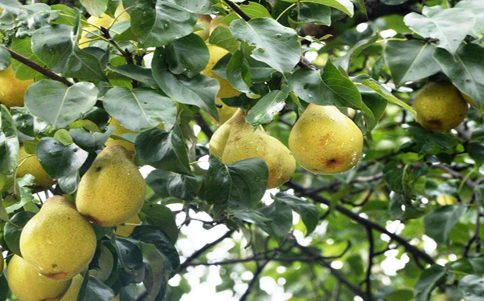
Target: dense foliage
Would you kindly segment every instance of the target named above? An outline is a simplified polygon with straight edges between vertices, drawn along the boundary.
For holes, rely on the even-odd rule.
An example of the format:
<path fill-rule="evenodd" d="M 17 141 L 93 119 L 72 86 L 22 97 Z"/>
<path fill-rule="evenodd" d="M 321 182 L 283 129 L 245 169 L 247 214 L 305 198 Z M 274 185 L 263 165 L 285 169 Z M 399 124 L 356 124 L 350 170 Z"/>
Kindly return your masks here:
<path fill-rule="evenodd" d="M 287 300 L 484 300 L 484 258 L 481 253 L 484 158 L 484 0 L 258 0 L 252 1 L 202 0 L 124 0 L 32 1 L 1 0 L 0 31 L 0 247 L 7 266 L 0 278 L 0 300 L 17 300 L 9 289 L 6 273 L 14 255 L 22 256 L 19 244 L 22 229 L 39 211 L 45 199 L 57 194 L 75 202 L 80 180 L 106 145 L 122 145 L 133 155 L 132 162 L 146 172 L 147 195 L 138 216 L 113 228 L 91 223 L 98 241 L 94 257 L 82 274 L 77 300 L 179 300 L 192 290 L 186 275 L 200 266 L 217 266 L 223 282 L 216 289 L 229 292 L 241 300 L 275 300 L 260 285 L 260 277 L 270 277 L 286 292 Z M 353 169 L 332 175 L 316 175 L 298 165 L 290 180 L 278 188 L 267 190 L 272 168 L 261 157 L 225 162 L 208 148 L 215 130 L 239 108 L 246 112 L 244 120 L 260 135 L 270 135 L 287 146 L 291 129 L 309 105 L 336 106 L 356 124 L 364 135 L 363 156 Z M 195 225 L 224 234 L 192 253 L 182 249 L 189 244 L 186 228 Z M 447 84 L 451 92 L 428 92 L 439 101 L 437 105 L 424 103 L 420 108 L 413 103 L 419 91 L 430 83 Z M 460 109 L 455 104 L 443 109 L 440 104 L 453 95 L 463 106 L 463 120 L 452 115 Z M 229 240 L 233 241 L 217 259 L 208 255 Z M 441 120 L 421 121 L 428 114 L 444 115 Z M 106 191 L 117 181 L 106 181 Z M 206 276 L 212 271 L 207 267 L 201 271 Z"/>

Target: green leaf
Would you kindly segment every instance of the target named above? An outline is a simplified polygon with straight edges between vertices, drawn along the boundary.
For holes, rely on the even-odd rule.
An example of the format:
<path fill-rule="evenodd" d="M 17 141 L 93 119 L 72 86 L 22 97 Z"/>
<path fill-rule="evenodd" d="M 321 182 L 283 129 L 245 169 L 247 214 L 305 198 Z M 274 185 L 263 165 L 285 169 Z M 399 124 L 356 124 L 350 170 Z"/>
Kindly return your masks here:
<path fill-rule="evenodd" d="M 298 15 L 297 22 L 292 20 L 289 22 L 301 25 L 308 23 L 314 23 L 329 26 L 331 25 L 331 9 L 327 6 L 314 3 L 300 3 L 298 6 L 293 8 L 293 10 L 297 11 Z"/>
<path fill-rule="evenodd" d="M 323 70 L 319 71 L 308 69 L 301 69 L 295 72 L 289 79 L 289 84 L 296 95 L 307 102 L 322 105 L 333 105 L 339 107 L 349 107 L 357 109 L 362 107 L 362 101 L 361 96 L 356 86 L 350 79 L 345 77 L 329 60 Z"/>
<path fill-rule="evenodd" d="M 211 204 L 222 204 L 227 202 L 229 208 L 233 210 L 240 210 L 254 207 L 262 198 L 267 187 L 267 181 L 269 173 L 267 166 L 263 160 L 259 158 L 254 158 L 240 161 L 225 165 L 213 156 L 209 156 L 210 167 L 207 173 L 204 184 L 204 199 Z"/>
<path fill-rule="evenodd" d="M 484 162 L 484 145 L 482 142 L 474 141 L 475 142 L 470 142 L 467 147 L 467 151 L 468 151 L 470 157 L 478 162 Z"/>
<path fill-rule="evenodd" d="M 385 61 L 388 63 L 395 85 L 399 86 L 409 81 L 415 81 L 432 76 L 441 69 L 433 57 L 435 47 L 425 43 L 415 40 L 411 40 L 409 41 L 389 41 L 386 43 L 385 54 Z"/>
<path fill-rule="evenodd" d="M 315 229 L 319 221 L 319 212 L 315 205 L 309 201 L 295 196 L 280 192 L 272 198 L 277 202 L 282 202 L 286 204 L 290 207 L 296 212 L 300 215 L 307 229 L 306 235 L 311 234 Z"/>
<path fill-rule="evenodd" d="M 275 202 L 268 206 L 264 207 L 258 210 L 264 217 L 268 218 L 272 222 L 260 226 L 262 230 L 263 230 L 276 239 L 279 243 L 283 241 L 291 229 L 292 225 L 292 211 L 290 207 L 286 204 L 281 202 Z"/>
<path fill-rule="evenodd" d="M 436 209 L 429 214 L 424 218 L 424 223 L 425 233 L 439 244 L 448 245 L 450 232 L 455 225 L 463 214 L 466 213 L 467 208 L 465 204 L 455 205 L 442 206 Z"/>
<path fill-rule="evenodd" d="M 180 263 L 180 259 L 177 251 L 175 247 L 168 237 L 160 230 L 154 226 L 146 226 L 142 225 L 135 228 L 131 236 L 134 239 L 144 243 L 150 244 L 154 244 L 161 254 L 168 258 L 170 264 L 173 271 L 175 271 L 179 267 Z"/>
<path fill-rule="evenodd" d="M 431 292 L 435 287 L 437 285 L 445 278 L 446 272 L 446 268 L 435 264 L 423 271 L 418 281 L 415 285 L 414 293 L 415 301 L 427 301 Z"/>
<path fill-rule="evenodd" d="M 150 296 L 157 296 L 161 290 L 165 291 L 167 283 L 164 256 L 156 249 L 155 245 L 151 244 L 139 243 L 139 248 L 140 248 L 144 258 L 148 264 L 146 270 L 148 274 L 145 278 L 145 285 L 147 286 L 147 290 Z M 147 285 L 146 278 L 150 279 L 149 285 Z"/>
<path fill-rule="evenodd" d="M 184 74 L 191 78 L 195 76 L 205 69 L 209 61 L 209 57 L 210 57 L 208 49 L 202 38 L 196 34 L 191 34 L 169 44 L 166 49 L 167 61 L 170 71 L 174 74 Z"/>
<path fill-rule="evenodd" d="M 113 299 L 115 295 L 113 290 L 108 286 L 92 275 L 88 275 L 87 285 L 80 291 L 79 296 L 83 296 L 85 297 L 79 300 L 99 301 L 108 301 Z"/>
<path fill-rule="evenodd" d="M 239 44 L 237 41 L 233 36 L 229 29 L 223 26 L 219 26 L 214 29 L 209 38 L 209 44 L 218 46 L 222 48 L 226 49 L 230 52 L 233 53 L 238 50 Z M 253 3 L 255 2 L 250 2 Z"/>
<path fill-rule="evenodd" d="M 7 69 L 10 66 L 11 62 L 11 57 L 10 53 L 5 49 L 6 48 L 0 47 L 0 71 L 3 70 Z"/>
<path fill-rule="evenodd" d="M 80 169 L 88 157 L 88 153 L 74 144 L 67 146 L 51 138 L 46 138 L 39 143 L 36 148 L 36 155 L 45 171 L 54 179 L 59 179 L 64 177 L 68 177 Z"/>
<path fill-rule="evenodd" d="M 218 112 L 215 105 L 215 100 L 220 87 L 217 80 L 201 74 L 197 75 L 192 78 L 189 78 L 182 75 L 177 76 L 171 73 L 163 59 L 162 55 L 163 49 L 159 48 L 155 53 L 152 66 L 154 78 L 162 90 L 170 97 L 176 101 L 185 104 L 197 106 L 213 117 L 218 120 Z"/>
<path fill-rule="evenodd" d="M 272 18 L 266 7 L 258 3 L 254 2 L 249 2 L 249 4 L 247 5 L 239 5 L 239 8 L 252 19 L 261 18 Z M 217 23 L 221 23 L 229 25 L 235 20 L 240 19 L 242 18 L 235 12 L 231 12 L 226 16 L 219 19 L 217 19 Z"/>
<path fill-rule="evenodd" d="M 439 40 L 437 47 L 445 49 L 452 54 L 455 54 L 459 46 L 469 32 L 470 32 L 476 21 L 474 14 L 466 10 L 457 8 L 442 9 L 438 12 L 434 12 L 431 10 L 427 10 L 427 15 L 421 15 L 416 13 L 411 13 L 405 16 L 404 21 L 407 26 L 424 38 L 430 37 Z M 424 14 L 426 13 L 424 8 Z"/>
<path fill-rule="evenodd" d="M 368 39 L 364 39 L 359 41 L 349 49 L 345 55 L 341 57 L 337 58 L 336 58 L 334 62 L 336 66 L 340 66 L 346 71 L 349 69 L 352 59 L 357 57 L 366 49 L 371 46 L 375 44 L 375 43 L 379 38 L 379 34 L 375 34 Z"/>
<path fill-rule="evenodd" d="M 465 9 L 471 12 L 475 15 L 476 19 L 476 23 L 473 27 L 470 34 L 474 36 L 474 37 L 478 39 L 482 39 L 484 36 L 484 6 L 482 2 L 483 1 L 468 0 L 464 0 L 466 1 L 460 1 L 456 3 L 455 8 L 458 8 Z"/>
<path fill-rule="evenodd" d="M 17 166 L 18 157 L 19 151 L 19 143 L 17 131 L 12 118 L 8 109 L 4 105 L 0 105 L 0 169 L 2 174 L 8 174 L 12 173 Z"/>
<path fill-rule="evenodd" d="M 89 13 L 90 14 L 99 17 L 107 10 L 108 4 L 108 0 L 80 0 L 82 6 L 83 5 Z"/>
<path fill-rule="evenodd" d="M 477 301 L 481 300 L 484 295 L 484 280 L 481 276 L 473 275 L 467 275 L 460 280 L 458 285 L 459 291 L 464 298 L 468 301 Z"/>
<path fill-rule="evenodd" d="M 9 294 L 9 286 L 6 278 L 5 275 L 1 274 L 0 275 L 0 301 L 6 301 Z"/>
<path fill-rule="evenodd" d="M 114 239 L 113 243 L 116 249 L 119 260 L 122 266 L 127 269 L 133 271 L 139 268 L 143 265 L 143 256 L 141 251 L 138 246 L 137 242 L 129 238 L 117 237 L 113 235 Z"/>
<path fill-rule="evenodd" d="M 23 39 L 13 38 L 12 43 L 10 48 L 14 51 L 37 63 L 42 64 L 41 60 L 32 52 L 31 39 L 30 37 Z M 32 79 L 41 74 L 24 64 L 21 63 L 15 60 L 12 60 L 12 68 L 15 73 L 16 78 L 22 80 L 27 80 Z"/>
<path fill-rule="evenodd" d="M 62 74 L 66 77 L 72 77 L 96 81 L 105 80 L 105 74 L 100 62 L 97 57 L 82 50 L 76 45 L 78 37 L 78 29 L 80 26 L 80 18 L 77 14 L 76 22 L 76 26 L 58 25 L 46 26 L 36 31 L 32 37 L 32 50 L 35 55 L 50 68 L 55 71 Z"/>
<path fill-rule="evenodd" d="M 154 90 L 146 88 L 137 88 L 132 90 L 121 87 L 116 87 L 109 90 L 105 95 L 103 99 L 104 108 L 111 116 L 115 117 L 122 126 L 136 132 L 150 129 L 155 127 L 164 122 L 167 129 L 171 128 L 175 122 L 176 118 L 176 103 L 171 99 L 162 95 Z"/>
<path fill-rule="evenodd" d="M 191 175 L 188 156 L 188 151 L 183 139 L 182 133 L 179 125 L 176 124 L 170 132 L 166 132 L 156 128 L 141 133 L 136 137 L 135 147 L 137 157 L 143 162 L 152 166 L 163 170 L 167 170 L 186 175 Z"/>
<path fill-rule="evenodd" d="M 131 30 L 138 38 L 144 47 L 156 47 L 166 45 L 175 40 L 188 35 L 192 33 L 194 27 L 197 21 L 196 15 L 177 5 L 163 0 L 157 0 L 155 5 L 153 0 L 139 0 L 133 8 L 129 11 L 131 18 Z"/>
<path fill-rule="evenodd" d="M 89 152 L 93 152 L 101 148 L 115 130 L 115 126 L 109 126 L 105 132 L 101 133 L 97 132 L 91 133 L 82 129 L 76 128 L 78 129 L 70 129 L 69 132 L 74 142 L 80 147 L 85 150 Z"/>
<path fill-rule="evenodd" d="M 402 290 L 397 290 L 387 294 L 385 294 L 385 298 L 386 300 L 399 301 L 405 301 L 412 300 L 413 298 L 413 293 L 411 290 L 401 289 Z"/>
<path fill-rule="evenodd" d="M 25 96 L 25 105 L 34 116 L 38 117 L 52 125 L 56 129 L 65 127 L 79 118 L 81 114 L 91 109 L 95 104 L 97 100 L 98 90 L 94 84 L 86 82 L 79 82 L 69 87 L 57 81 L 44 79 L 31 85 L 27 90 Z"/>
<path fill-rule="evenodd" d="M 145 203 L 140 211 L 145 214 L 148 221 L 150 225 L 158 227 L 161 230 L 167 235 L 172 243 L 175 244 L 178 238 L 178 228 L 176 223 L 175 216 L 171 210 L 167 207 L 163 205 L 159 204 L 153 204 Z M 150 179 L 153 180 L 153 174 L 156 170 L 149 174 L 152 178 Z M 147 180 L 148 184 L 149 184 L 148 178 Z"/>
<path fill-rule="evenodd" d="M 354 7 L 353 3 L 349 0 L 284 0 L 282 1 L 294 3 L 298 2 L 307 3 L 315 3 L 332 7 L 337 9 L 343 12 L 349 16 L 352 17 L 354 13 Z"/>
<path fill-rule="evenodd" d="M 48 123 L 45 122 L 34 116 L 30 114 L 29 110 L 25 107 L 19 107 L 15 108 L 10 108 L 10 112 L 14 121 L 18 131 L 28 136 L 35 137 L 48 127 Z"/>
<path fill-rule="evenodd" d="M 182 200 L 191 201 L 197 197 L 201 184 L 196 177 L 192 176 L 180 175 L 174 175 L 170 177 L 167 183 L 167 189 L 170 195 L 174 197 Z"/>
<path fill-rule="evenodd" d="M 199 0 L 195 1 L 191 0 L 171 0 L 173 1 L 180 6 L 191 12 L 208 15 L 214 13 L 214 8 L 213 8 L 210 0 Z"/>
<path fill-rule="evenodd" d="M 226 73 L 227 79 L 234 88 L 244 93 L 250 93 L 251 77 L 251 71 L 247 61 L 244 57 L 243 51 L 236 51 L 232 56 L 229 61 L 226 69 Z"/>
<path fill-rule="evenodd" d="M 484 108 L 484 48 L 476 44 L 470 44 L 470 43 L 460 47 L 455 55 L 453 56 L 446 51 L 438 48 L 434 55 L 434 57 L 441 67 L 443 71 L 451 80 L 454 85 L 461 91 L 472 98 L 482 112 Z"/>
<path fill-rule="evenodd" d="M 281 90 L 274 90 L 270 92 L 260 99 L 255 106 L 251 109 L 246 117 L 246 121 L 251 124 L 255 127 L 261 124 L 266 124 L 271 122 L 276 114 L 284 108 L 285 101 L 289 95 L 290 89 L 288 86 L 284 86 Z"/>
<path fill-rule="evenodd" d="M 296 31 L 292 29 L 283 26 L 273 19 L 265 18 L 257 18 L 247 22 L 243 20 L 236 20 L 231 23 L 230 29 L 236 39 L 244 41 L 250 45 L 255 47 L 251 55 L 255 59 L 266 63 L 275 69 L 283 73 L 291 72 L 299 61 L 301 56 L 300 51 L 300 45 Z"/>
<path fill-rule="evenodd" d="M 364 80 L 363 79 L 362 84 L 370 88 L 376 92 L 386 100 L 390 103 L 394 104 L 406 109 L 407 110 L 412 113 L 412 115 L 416 116 L 416 114 L 415 110 L 410 107 L 409 105 L 392 95 L 393 94 L 389 91 L 378 82 L 374 80 L 370 79 L 371 80 Z"/>
<path fill-rule="evenodd" d="M 153 77 L 151 69 L 136 65 L 128 64 L 115 67 L 108 64 L 107 67 L 110 70 L 114 72 L 135 80 L 155 88 L 159 87 Z"/>
<path fill-rule="evenodd" d="M 19 244 L 20 238 L 21 233 L 23 228 L 26 224 L 35 214 L 31 212 L 27 211 L 23 211 L 16 214 L 11 218 L 10 222 L 5 225 L 4 232 L 4 239 L 10 251 L 17 255 L 22 256 L 20 250 Z"/>

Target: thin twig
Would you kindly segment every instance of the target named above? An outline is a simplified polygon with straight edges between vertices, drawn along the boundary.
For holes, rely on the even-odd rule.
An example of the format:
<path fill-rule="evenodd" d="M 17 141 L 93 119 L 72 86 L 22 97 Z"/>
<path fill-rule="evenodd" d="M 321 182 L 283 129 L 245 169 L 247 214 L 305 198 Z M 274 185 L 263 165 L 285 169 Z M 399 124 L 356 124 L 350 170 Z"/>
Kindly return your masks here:
<path fill-rule="evenodd" d="M 373 230 L 369 227 L 365 227 L 367 231 L 368 238 L 369 244 L 368 267 L 367 268 L 365 280 L 366 286 L 366 291 L 367 297 L 369 301 L 373 300 L 372 296 L 371 287 L 371 275 L 373 264 L 375 254 L 374 251 L 374 243 Z"/>
<path fill-rule="evenodd" d="M 23 64 L 33 69 L 49 78 L 60 82 L 70 87 L 74 84 L 73 83 L 55 73 L 49 69 L 44 67 L 24 56 L 6 47 L 1 46 L 5 49 L 11 54 L 11 57 Z"/>

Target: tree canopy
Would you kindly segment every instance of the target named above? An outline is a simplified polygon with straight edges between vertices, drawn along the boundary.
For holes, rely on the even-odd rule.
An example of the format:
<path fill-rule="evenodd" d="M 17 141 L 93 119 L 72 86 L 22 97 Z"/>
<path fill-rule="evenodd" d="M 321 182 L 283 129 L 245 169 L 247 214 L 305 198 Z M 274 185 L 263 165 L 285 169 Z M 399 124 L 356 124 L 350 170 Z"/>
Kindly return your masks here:
<path fill-rule="evenodd" d="M 484 260 L 482 246 L 484 191 L 484 0 L 129 0 L 29 1 L 1 0 L 0 25 L 0 249 L 6 268 L 0 276 L 0 300 L 19 300 L 13 268 L 37 268 L 31 277 L 45 277 L 47 290 L 59 290 L 58 301 L 69 287 L 65 300 L 109 301 L 182 300 L 196 289 L 188 279 L 197 274 L 201 286 L 215 270 L 221 280 L 216 289 L 240 300 L 276 300 L 260 280 L 266 278 L 284 291 L 285 300 L 438 300 L 484 300 Z M 21 238 L 55 196 L 67 200 L 69 214 L 86 216 L 95 234 L 96 244 L 91 261 L 71 283 L 64 285 L 54 282 L 33 263 Z M 102 222 L 79 203 L 96 189 L 104 191 L 93 211 L 118 211 L 105 202 L 111 196 L 137 198 L 142 202 L 120 222 Z M 109 152 L 120 154 L 122 165 L 105 180 L 85 180 L 118 158 L 103 163 Z M 189 233 L 196 227 L 196 233 L 220 233 L 192 251 Z M 48 232 L 64 223 L 52 218 Z M 138 186 L 138 168 L 145 179 Z M 48 237 L 39 244 L 51 243 Z"/>

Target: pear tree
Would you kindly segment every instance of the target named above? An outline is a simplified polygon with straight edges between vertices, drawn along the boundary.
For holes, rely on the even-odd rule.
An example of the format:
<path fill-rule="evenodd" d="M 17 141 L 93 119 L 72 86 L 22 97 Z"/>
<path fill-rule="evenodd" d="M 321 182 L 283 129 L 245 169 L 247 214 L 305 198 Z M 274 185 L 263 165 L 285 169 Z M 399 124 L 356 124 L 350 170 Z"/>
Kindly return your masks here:
<path fill-rule="evenodd" d="M 0 0 L 0 301 L 87 301 L 238 300 L 469 301 L 484 300 L 484 255 L 482 249 L 484 210 L 484 0 L 78 0 Z"/>

